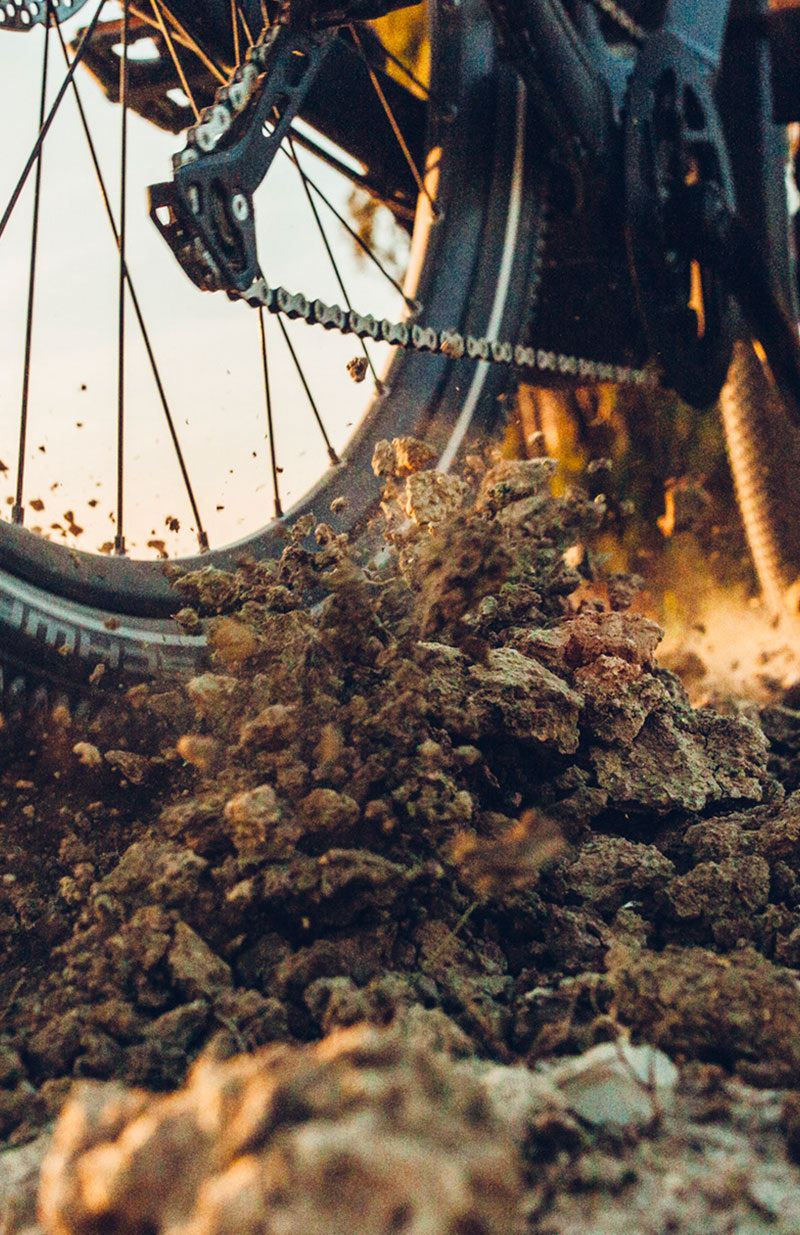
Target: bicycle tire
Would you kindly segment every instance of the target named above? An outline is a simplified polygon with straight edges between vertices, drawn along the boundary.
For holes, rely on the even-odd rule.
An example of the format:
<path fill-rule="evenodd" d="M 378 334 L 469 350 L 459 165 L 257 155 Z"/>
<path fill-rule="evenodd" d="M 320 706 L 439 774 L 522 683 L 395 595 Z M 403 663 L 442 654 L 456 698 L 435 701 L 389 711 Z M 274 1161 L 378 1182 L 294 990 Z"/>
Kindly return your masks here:
<path fill-rule="evenodd" d="M 437 200 L 444 221 L 435 221 L 423 198 L 416 217 L 414 245 L 425 253 L 415 294 L 424 304 L 425 324 L 481 335 L 516 336 L 524 319 L 544 171 L 535 158 L 526 157 L 527 111 L 524 91 L 513 71 L 502 62 L 489 16 L 478 0 L 469 0 L 457 9 L 431 4 L 432 94 L 455 104 L 452 115 L 432 117 L 429 144 L 440 148 Z M 10 669 L 81 681 L 100 663 L 126 678 L 192 669 L 205 659 L 205 638 L 185 634 L 171 617 L 181 604 L 168 579 L 164 563 L 85 554 L 51 542 L 7 522 L 0 523 L 0 646 Z M 381 437 L 421 433 L 449 462 L 463 442 L 467 429 L 491 419 L 509 377 L 491 366 L 466 358 L 456 361 L 398 351 L 387 378 L 386 393 L 378 395 L 348 447 L 341 467 L 329 470 L 295 507 L 253 536 L 230 546 L 169 564 L 189 570 L 210 566 L 232 570 L 243 557 L 276 556 L 285 544 L 285 526 L 310 511 L 340 532 L 357 532 L 377 506 L 380 490 L 371 470 L 372 446 Z M 340 495 L 348 499 L 345 513 L 330 513 L 331 500 Z"/>
<path fill-rule="evenodd" d="M 800 474 L 800 433 L 791 400 L 781 394 L 760 346 L 754 340 L 747 323 L 740 316 L 725 384 L 720 393 L 719 406 L 737 501 L 758 582 L 765 602 L 773 610 L 797 612 L 800 605 L 800 511 L 794 497 Z M 798 256 L 792 238 L 786 183 L 787 140 L 784 125 L 774 122 L 769 48 L 765 35 L 770 0 L 733 0 L 715 94 L 728 154 L 738 216 L 758 251 L 780 305 L 790 321 L 798 322 Z M 576 31 L 571 82 L 573 117 L 589 108 L 593 97 L 591 60 Z M 636 0 L 623 0 L 622 7 L 652 35 L 662 28 L 666 7 L 664 0 L 644 4 Z M 523 0 L 514 10 L 522 26 L 536 13 L 541 27 L 545 0 Z M 559 105 L 557 62 L 553 59 L 549 85 Z M 568 9 L 560 7 L 562 21 Z"/>
<path fill-rule="evenodd" d="M 763 349 L 754 344 L 745 327 L 735 345 L 728 376 L 719 401 L 730 465 L 742 521 L 762 596 L 769 609 L 786 614 L 788 601 L 797 608 L 797 596 L 789 600 L 800 574 L 800 517 L 794 495 L 800 476 L 800 433 L 763 357 Z M 796 255 L 791 238 L 791 224 L 784 178 L 787 149 L 785 129 L 773 122 L 767 48 L 756 61 L 737 55 L 736 39 L 748 37 L 744 22 L 732 34 L 720 84 L 720 105 L 727 128 L 739 210 L 768 264 L 772 283 L 789 318 L 798 321 Z M 767 13 L 769 5 L 758 0 L 742 0 L 735 11 L 742 19 Z M 742 71 L 749 60 L 750 73 Z"/>

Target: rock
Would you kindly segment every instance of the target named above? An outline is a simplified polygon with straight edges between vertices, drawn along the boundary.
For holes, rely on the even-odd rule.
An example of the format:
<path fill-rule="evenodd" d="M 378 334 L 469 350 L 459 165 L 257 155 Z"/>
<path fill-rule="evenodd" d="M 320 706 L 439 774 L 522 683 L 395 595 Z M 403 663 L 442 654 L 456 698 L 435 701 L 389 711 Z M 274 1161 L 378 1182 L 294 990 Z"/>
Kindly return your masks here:
<path fill-rule="evenodd" d="M 282 749 L 296 737 L 298 721 L 298 706 L 277 703 L 266 707 L 253 718 L 242 725 L 240 731 L 240 741 L 244 747 L 253 747 L 269 751 Z"/>
<path fill-rule="evenodd" d="M 377 442 L 374 448 L 372 460 L 372 471 L 377 476 L 389 476 L 397 478 L 408 477 L 419 472 L 430 464 L 436 457 L 436 452 L 424 442 L 411 436 L 401 436 L 389 441 L 384 439 Z"/>
<path fill-rule="evenodd" d="M 715 924 L 733 918 L 734 924 L 741 923 L 740 932 L 749 935 L 748 929 L 752 916 L 768 904 L 770 885 L 770 869 L 764 857 L 742 854 L 719 862 L 701 862 L 685 874 L 672 880 L 664 895 L 664 900 L 679 926 L 681 938 L 686 939 L 685 929 L 696 922 L 707 932 Z"/>
<path fill-rule="evenodd" d="M 91 768 L 96 768 L 102 765 L 103 758 L 101 753 L 97 747 L 91 743 L 84 741 L 80 741 L 74 745 L 73 752 L 84 766 Z"/>
<path fill-rule="evenodd" d="M 206 673 L 189 680 L 185 688 L 190 699 L 200 714 L 216 717 L 237 697 L 241 689 L 240 681 L 234 676 L 210 673 Z"/>
<path fill-rule="evenodd" d="M 795 1074 L 800 1062 L 800 991 L 791 972 L 780 969 L 750 948 L 741 948 L 723 957 L 700 947 L 667 946 L 662 953 L 614 947 L 608 955 L 609 979 L 614 990 L 620 1020 L 651 1043 L 673 1055 L 719 1060 L 729 1067 L 758 1062 L 767 1076 L 783 1077 Z"/>
<path fill-rule="evenodd" d="M 564 651 L 565 663 L 573 668 L 588 664 L 602 656 L 614 657 L 642 667 L 652 668 L 657 647 L 665 633 L 655 622 L 637 615 L 615 612 L 589 613 L 580 614 L 568 623 Z"/>
<path fill-rule="evenodd" d="M 484 734 L 499 731 L 517 739 L 536 742 L 564 753 L 573 753 L 579 745 L 578 718 L 583 699 L 565 683 L 536 661 L 512 649 L 503 648 L 489 651 L 486 665 L 470 665 L 468 676 L 474 706 L 479 710 Z"/>
<path fill-rule="evenodd" d="M 513 649 L 505 648 L 489 650 L 485 665 L 471 664 L 461 652 L 444 644 L 419 643 L 416 657 L 428 676 L 427 702 L 430 713 L 454 733 L 473 742 L 489 736 L 503 735 L 553 748 L 564 753 L 573 753 L 580 743 L 578 721 L 583 699 L 569 685 L 535 660 Z"/>
<path fill-rule="evenodd" d="M 175 926 L 173 938 L 167 956 L 167 963 L 173 982 L 189 1000 L 204 997 L 212 997 L 222 989 L 232 987 L 232 976 L 229 966 L 211 950 L 204 940 L 182 921 L 178 921 Z"/>
<path fill-rule="evenodd" d="M 523 1186 L 519 1156 L 506 1122 L 494 1115 L 485 1084 L 443 1055 L 421 1055 L 399 1029 L 384 1032 L 362 1027 L 332 1035 L 313 1048 L 272 1047 L 225 1063 L 201 1061 L 194 1068 L 184 1089 L 169 1097 L 129 1094 L 115 1086 L 77 1086 L 59 1120 L 42 1173 L 39 1205 L 47 1230 L 62 1235 L 88 1235 L 101 1227 L 107 1235 L 124 1235 L 135 1230 L 274 1235 L 289 1230 L 311 1235 L 358 1229 L 359 1235 L 385 1235 L 400 1224 L 407 1235 L 448 1235 L 457 1230 L 509 1235 L 516 1231 Z"/>
<path fill-rule="evenodd" d="M 734 800 L 763 801 L 775 788 L 766 770 L 766 742 L 761 731 L 747 722 L 704 712 L 668 710 L 662 707 L 652 712 L 631 745 L 625 749 L 592 747 L 590 757 L 599 786 L 609 794 L 609 804 L 619 809 L 665 812 L 676 809 L 699 811 L 715 801 Z"/>
<path fill-rule="evenodd" d="M 266 854 L 272 856 L 287 855 L 291 850 L 291 843 L 277 833 L 276 828 L 282 817 L 282 807 L 272 786 L 265 784 L 252 789 L 238 793 L 227 802 L 224 811 L 225 818 L 231 828 L 232 840 L 238 852 L 244 857 Z"/>
<path fill-rule="evenodd" d="M 488 470 L 483 478 L 476 502 L 476 509 L 496 512 L 521 499 L 542 494 L 549 495 L 549 484 L 557 469 L 557 460 L 545 457 L 525 460 L 503 460 Z"/>
<path fill-rule="evenodd" d="M 142 901 L 157 902 L 166 907 L 201 910 L 203 898 L 201 887 L 209 867 L 208 861 L 192 851 L 175 844 L 146 840 L 134 842 L 126 849 L 118 863 L 100 883 L 95 892 L 95 898 L 109 895 L 128 905 L 134 905 Z"/>
<path fill-rule="evenodd" d="M 620 657 L 602 654 L 588 665 L 580 666 L 573 674 L 572 685 L 584 698 L 583 726 L 590 731 L 594 739 L 605 743 L 629 746 L 635 739 L 654 708 L 667 702 L 667 692 L 659 679 L 648 673 L 643 673 L 642 667 Z"/>
<path fill-rule="evenodd" d="M 0 1087 L 15 1086 L 24 1074 L 24 1068 L 19 1053 L 8 1044 L 0 1044 Z"/>
<path fill-rule="evenodd" d="M 635 1046 L 623 1039 L 594 1046 L 577 1058 L 568 1060 L 548 1072 L 547 1079 L 556 1089 L 569 1109 L 589 1124 L 616 1129 L 645 1130 L 671 1104 L 679 1070 L 663 1052 L 647 1045 Z"/>
<path fill-rule="evenodd" d="M 323 840 L 328 844 L 340 847 L 351 841 L 360 820 L 361 811 L 357 803 L 347 795 L 328 788 L 316 788 L 297 805 L 302 831 Z"/>
<path fill-rule="evenodd" d="M 132 784 L 141 785 L 150 777 L 156 765 L 156 761 L 140 754 L 126 750 L 110 750 L 105 753 L 104 758 L 107 763 L 125 779 Z"/>
<path fill-rule="evenodd" d="M 406 515 L 418 525 L 425 526 L 437 524 L 459 511 L 464 504 L 469 491 L 467 484 L 457 476 L 434 471 L 428 471 L 408 476 L 403 497 L 403 508 Z"/>
<path fill-rule="evenodd" d="M 581 847 L 575 860 L 567 865 L 562 874 L 566 890 L 583 898 L 600 913 L 611 916 L 627 902 L 633 900 L 652 900 L 654 894 L 671 880 L 675 873 L 674 865 L 655 846 L 636 843 L 621 837 L 599 836 L 588 841 Z"/>
<path fill-rule="evenodd" d="M 147 1036 L 170 1047 L 177 1047 L 185 1051 L 200 1034 L 208 1022 L 210 1010 L 207 1001 L 202 998 L 172 1009 L 151 1021 L 145 1031 Z"/>
<path fill-rule="evenodd" d="M 219 742 L 211 736 L 199 734 L 186 734 L 181 736 L 176 745 L 177 754 L 188 763 L 198 768 L 201 772 L 206 773 L 212 771 L 219 762 L 221 751 Z"/>

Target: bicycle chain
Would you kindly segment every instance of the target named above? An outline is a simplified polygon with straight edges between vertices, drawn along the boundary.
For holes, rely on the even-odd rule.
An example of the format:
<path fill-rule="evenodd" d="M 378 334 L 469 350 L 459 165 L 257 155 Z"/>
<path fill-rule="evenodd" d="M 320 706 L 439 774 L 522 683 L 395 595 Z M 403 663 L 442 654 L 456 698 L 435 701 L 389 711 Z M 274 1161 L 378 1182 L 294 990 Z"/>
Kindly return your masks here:
<path fill-rule="evenodd" d="M 244 293 L 226 288 L 216 261 L 199 233 L 190 229 L 183 233 L 176 255 L 191 276 L 210 290 L 225 290 L 229 295 L 293 320 L 298 319 L 365 340 L 382 341 L 405 350 L 438 354 L 454 360 L 464 357 L 544 376 L 557 376 L 577 382 L 658 386 L 660 375 L 652 368 L 640 368 L 564 353 L 547 348 L 483 336 L 464 335 L 453 329 L 438 330 L 414 320 L 424 306 L 419 306 L 407 322 L 379 319 L 283 288 L 270 286 L 263 277 L 256 279 Z M 267 28 L 246 54 L 245 63 L 236 69 L 230 82 L 218 90 L 213 104 L 203 112 L 198 122 L 187 131 L 187 146 L 172 159 L 176 170 L 213 152 L 242 115 L 256 104 L 261 78 L 265 79 L 269 64 L 269 50 L 277 34 L 277 23 Z M 527 321 L 532 321 L 537 306 L 546 231 L 546 208 L 542 208 L 537 228 L 531 283 L 532 292 Z M 624 12 L 611 0 L 589 0 L 617 21 Z M 362 373 L 356 365 L 352 371 L 359 381 Z M 626 30 L 634 22 L 624 14 Z"/>

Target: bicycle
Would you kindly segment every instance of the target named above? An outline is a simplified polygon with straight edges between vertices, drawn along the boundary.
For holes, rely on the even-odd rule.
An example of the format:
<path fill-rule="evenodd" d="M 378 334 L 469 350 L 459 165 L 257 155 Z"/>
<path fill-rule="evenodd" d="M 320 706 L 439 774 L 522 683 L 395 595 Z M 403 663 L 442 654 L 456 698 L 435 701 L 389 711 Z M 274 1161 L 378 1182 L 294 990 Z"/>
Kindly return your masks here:
<path fill-rule="evenodd" d="M 9 0 L 0 7 L 0 34 L 45 29 L 38 132 L 0 224 L 5 232 L 29 178 L 36 185 L 24 317 L 22 404 L 11 520 L 0 522 L 0 620 L 7 687 L 20 694 L 32 669 L 57 677 L 86 678 L 99 662 L 128 676 L 193 667 L 203 657 L 203 638 L 180 629 L 171 616 L 179 606 L 162 562 L 134 559 L 125 537 L 125 325 L 141 316 L 128 262 L 127 121 L 133 111 L 185 138 L 174 157 L 172 179 L 150 185 L 149 215 L 179 266 L 195 286 L 224 294 L 259 328 L 274 519 L 228 547 L 210 546 L 161 376 L 143 324 L 145 350 L 187 495 L 199 553 L 178 559 L 185 568 L 233 568 L 240 559 L 278 553 L 287 524 L 310 512 L 340 532 L 358 533 L 379 496 L 370 465 L 377 438 L 422 433 L 449 470 L 478 426 L 492 422 L 499 396 L 521 375 L 540 382 L 667 382 L 697 406 L 713 403 L 720 391 L 739 498 L 762 588 L 774 602 L 795 577 L 796 530 L 786 492 L 797 456 L 789 420 L 800 421 L 795 260 L 786 187 L 786 124 L 800 115 L 800 100 L 791 89 L 797 10 L 770 12 L 762 0 L 628 0 L 432 0 L 425 6 L 431 71 L 422 77 L 384 38 L 385 24 L 419 6 L 398 0 L 129 0 L 113 8 L 100 1 L 70 45 L 62 30 L 88 0 Z M 103 194 L 115 239 L 118 319 L 116 494 L 110 555 L 93 555 L 31 532 L 24 470 L 34 448 L 28 437 L 40 180 L 56 114 L 83 63 L 121 112 L 119 209 Z M 409 267 L 403 284 L 373 249 L 366 257 L 392 289 L 394 313 L 361 312 L 340 275 L 320 212 L 329 208 L 354 245 L 366 241 L 308 170 L 308 151 L 382 205 L 411 239 Z M 268 280 L 259 250 L 257 188 L 287 165 L 333 263 L 341 304 Z M 307 494 L 284 512 L 264 324 L 276 320 L 319 437 L 320 475 Z M 344 452 L 333 439 L 297 357 L 290 324 L 297 321 L 357 352 L 353 374 L 373 373 L 376 392 Z M 48 54 L 59 47 L 66 66 L 53 104 L 47 94 Z M 783 56 L 783 94 L 769 92 L 771 56 Z M 764 476 L 763 411 L 777 435 Z M 395 353 L 386 376 L 377 375 L 375 347 Z"/>

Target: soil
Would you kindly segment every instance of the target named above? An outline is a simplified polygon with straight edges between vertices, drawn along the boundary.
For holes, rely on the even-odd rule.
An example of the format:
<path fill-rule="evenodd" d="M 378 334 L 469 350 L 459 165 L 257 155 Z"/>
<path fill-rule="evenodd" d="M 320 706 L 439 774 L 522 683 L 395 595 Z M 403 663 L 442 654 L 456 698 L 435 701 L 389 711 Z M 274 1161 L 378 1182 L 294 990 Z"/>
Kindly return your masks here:
<path fill-rule="evenodd" d="M 365 562 L 323 523 L 296 525 L 280 561 L 176 578 L 180 623 L 209 632 L 209 669 L 189 681 L 144 683 L 22 719 L 7 710 L 0 818 L 0 1139 L 1 1235 L 121 1235 L 330 1232 L 463 1235 L 800 1231 L 800 700 L 774 683 L 760 704 L 693 707 L 682 680 L 657 660 L 662 630 L 642 612 L 637 579 L 600 573 L 587 546 L 603 519 L 603 503 L 573 491 L 553 497 L 549 459 L 480 463 L 464 479 L 431 472 L 421 443 L 381 443 L 374 466 L 383 479 L 386 552 Z"/>

